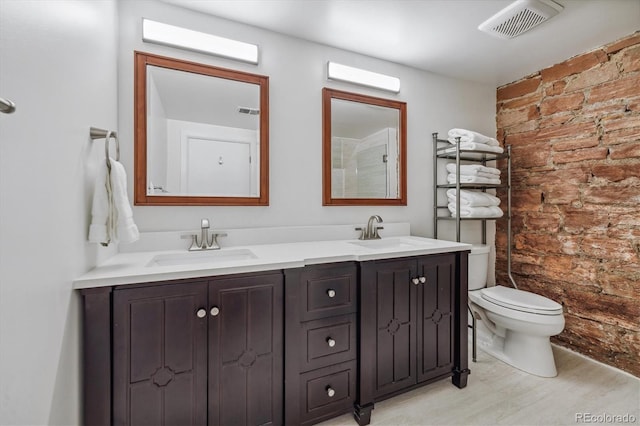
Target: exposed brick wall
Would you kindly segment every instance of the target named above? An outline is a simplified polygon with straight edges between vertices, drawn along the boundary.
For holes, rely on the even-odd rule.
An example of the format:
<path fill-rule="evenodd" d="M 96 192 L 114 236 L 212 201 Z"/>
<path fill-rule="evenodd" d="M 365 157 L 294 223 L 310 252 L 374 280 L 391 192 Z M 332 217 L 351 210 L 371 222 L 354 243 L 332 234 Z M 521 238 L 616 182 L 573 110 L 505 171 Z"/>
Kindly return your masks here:
<path fill-rule="evenodd" d="M 503 143 L 512 145 L 512 273 L 520 288 L 544 295 L 563 304 L 566 321 L 564 333 L 552 339 L 557 343 L 640 377 L 640 31 L 628 37 L 550 67 L 497 89 L 497 121 L 498 137 Z M 497 253 L 496 275 L 499 283 L 506 283 L 506 220 L 498 222 L 496 241 Z"/>

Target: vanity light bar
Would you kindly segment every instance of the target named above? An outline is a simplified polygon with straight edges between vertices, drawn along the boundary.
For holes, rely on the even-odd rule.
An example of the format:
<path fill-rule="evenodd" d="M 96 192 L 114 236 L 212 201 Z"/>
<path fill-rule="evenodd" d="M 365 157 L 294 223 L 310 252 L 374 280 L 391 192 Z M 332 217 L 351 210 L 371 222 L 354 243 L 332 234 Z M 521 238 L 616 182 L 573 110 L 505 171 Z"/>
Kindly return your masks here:
<path fill-rule="evenodd" d="M 348 66 L 328 61 L 327 73 L 328 79 L 336 80 L 358 84 L 365 86 L 381 89 L 396 93 L 400 92 L 400 79 L 398 78 L 377 73 Z"/>
<path fill-rule="evenodd" d="M 143 41 L 174 47 L 182 48 L 194 51 L 242 61 L 254 64 L 258 64 L 258 46 L 251 44 L 179 27 L 158 22 L 143 18 L 142 31 L 142 37 Z"/>

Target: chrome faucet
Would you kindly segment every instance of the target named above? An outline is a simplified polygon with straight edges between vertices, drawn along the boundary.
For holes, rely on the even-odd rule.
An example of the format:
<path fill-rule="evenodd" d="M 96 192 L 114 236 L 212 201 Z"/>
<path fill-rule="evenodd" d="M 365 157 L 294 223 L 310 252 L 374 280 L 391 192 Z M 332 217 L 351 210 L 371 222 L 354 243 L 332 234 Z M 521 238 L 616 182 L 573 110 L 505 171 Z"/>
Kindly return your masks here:
<path fill-rule="evenodd" d="M 382 223 L 383 219 L 378 215 L 372 215 L 369 219 L 366 228 L 359 227 L 354 229 L 362 231 L 361 235 L 358 239 L 364 240 L 381 239 L 380 235 L 378 234 L 378 230 L 383 229 L 383 227 L 373 223 L 374 221 L 378 223 Z"/>
<path fill-rule="evenodd" d="M 204 218 L 201 222 L 200 239 L 198 239 L 198 233 L 191 233 L 182 235 L 182 238 L 186 239 L 191 238 L 192 242 L 188 250 L 190 251 L 205 250 L 215 250 L 220 249 L 217 239 L 218 236 L 226 236 L 226 233 L 210 232 L 210 223 L 208 219 Z"/>

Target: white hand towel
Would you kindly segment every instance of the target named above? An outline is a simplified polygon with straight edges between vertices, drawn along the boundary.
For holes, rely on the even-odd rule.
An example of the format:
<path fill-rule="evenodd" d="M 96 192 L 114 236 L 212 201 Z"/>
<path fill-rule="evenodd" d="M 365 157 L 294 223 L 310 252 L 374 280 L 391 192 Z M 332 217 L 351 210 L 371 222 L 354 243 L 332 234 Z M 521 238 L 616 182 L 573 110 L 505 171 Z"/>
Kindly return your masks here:
<path fill-rule="evenodd" d="M 495 206 L 482 207 L 478 207 L 460 206 L 460 217 L 488 218 L 498 218 L 503 216 L 503 211 L 499 207 Z M 448 204 L 448 208 L 452 215 L 453 218 L 457 216 L 456 208 L 455 204 Z"/>
<path fill-rule="evenodd" d="M 490 194 L 484 192 L 460 189 L 460 202 L 461 206 L 476 207 L 498 206 L 502 200 Z M 449 202 L 455 206 L 456 202 L 456 189 L 450 189 L 446 191 Z"/>
<path fill-rule="evenodd" d="M 460 175 L 459 178 L 460 183 L 465 183 L 488 184 L 501 184 L 501 180 L 498 178 L 491 178 L 476 176 Z M 448 174 L 447 179 L 449 183 L 454 184 L 457 182 L 458 177 L 454 174 Z"/>
<path fill-rule="evenodd" d="M 497 175 L 494 177 L 499 177 L 501 172 L 500 170 L 496 168 L 473 164 L 474 165 L 460 165 L 460 174 L 465 175 L 480 175 L 480 173 L 492 175 Z M 456 173 L 456 163 L 448 163 L 446 166 L 446 170 L 450 173 Z"/>
<path fill-rule="evenodd" d="M 92 220 L 89 231 L 89 236 L 88 240 L 95 243 L 99 243 L 106 246 L 110 243 L 113 236 L 113 228 L 111 220 L 114 214 L 113 207 L 113 199 L 109 171 L 105 162 L 100 162 L 101 166 L 98 169 L 94 186 L 94 193 L 92 205 Z"/>
<path fill-rule="evenodd" d="M 460 148 L 464 150 L 475 151 L 482 151 L 494 153 L 503 153 L 504 151 L 502 147 L 498 146 L 490 146 L 490 145 L 473 142 L 460 142 Z M 443 151 L 448 153 L 457 151 L 455 147 L 451 147 Z"/>
<path fill-rule="evenodd" d="M 115 241 L 126 243 L 135 242 L 139 237 L 139 231 L 133 220 L 131 207 L 128 199 L 126 185 L 126 173 L 122 164 L 110 158 L 111 170 L 107 167 L 106 162 L 102 162 L 97 174 L 94 189 L 94 194 L 92 208 L 92 221 L 89 231 L 89 241 L 101 244 L 105 246 Z"/>
<path fill-rule="evenodd" d="M 473 131 L 457 128 L 455 128 L 448 131 L 448 140 L 452 143 L 456 143 L 455 137 L 459 137 L 461 142 L 473 142 L 485 144 L 491 146 L 499 146 L 499 142 L 495 138 L 489 137 Z"/>
<path fill-rule="evenodd" d="M 114 205 L 117 213 L 116 222 L 116 233 L 118 242 L 129 243 L 139 240 L 139 231 L 133 220 L 133 215 L 127 193 L 127 181 L 126 172 L 122 164 L 110 158 L 111 166 L 111 177 Z"/>

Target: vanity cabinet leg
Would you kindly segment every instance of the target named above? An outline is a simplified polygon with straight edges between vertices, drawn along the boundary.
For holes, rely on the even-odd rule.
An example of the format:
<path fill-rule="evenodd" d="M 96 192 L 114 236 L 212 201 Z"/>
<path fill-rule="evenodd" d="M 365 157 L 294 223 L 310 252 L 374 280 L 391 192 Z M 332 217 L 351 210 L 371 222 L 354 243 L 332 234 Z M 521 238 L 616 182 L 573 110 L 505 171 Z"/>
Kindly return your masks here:
<path fill-rule="evenodd" d="M 467 380 L 469 373 L 470 375 L 470 370 L 468 369 L 465 369 L 461 370 L 455 370 L 453 373 L 452 379 L 452 383 L 457 387 L 462 389 L 463 388 L 467 386 Z"/>
<path fill-rule="evenodd" d="M 354 407 L 354 418 L 360 426 L 369 425 L 371 417 L 371 412 L 374 407 L 374 403 L 369 403 L 362 406 L 355 404 Z"/>

